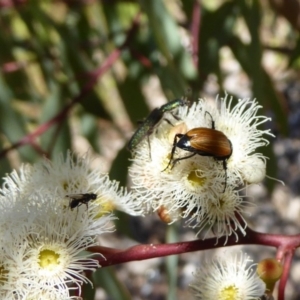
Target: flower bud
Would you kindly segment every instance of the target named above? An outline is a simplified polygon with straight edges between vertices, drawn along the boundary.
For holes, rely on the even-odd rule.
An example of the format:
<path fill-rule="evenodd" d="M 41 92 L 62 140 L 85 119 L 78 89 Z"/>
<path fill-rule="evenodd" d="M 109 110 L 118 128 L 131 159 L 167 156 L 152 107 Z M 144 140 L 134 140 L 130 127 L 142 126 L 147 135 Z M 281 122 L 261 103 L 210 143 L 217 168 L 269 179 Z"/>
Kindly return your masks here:
<path fill-rule="evenodd" d="M 282 266 L 276 259 L 272 258 L 268 258 L 259 262 L 257 266 L 257 273 L 261 279 L 265 282 L 267 291 L 270 293 L 273 291 L 275 284 L 277 281 L 282 275 L 283 270 Z"/>

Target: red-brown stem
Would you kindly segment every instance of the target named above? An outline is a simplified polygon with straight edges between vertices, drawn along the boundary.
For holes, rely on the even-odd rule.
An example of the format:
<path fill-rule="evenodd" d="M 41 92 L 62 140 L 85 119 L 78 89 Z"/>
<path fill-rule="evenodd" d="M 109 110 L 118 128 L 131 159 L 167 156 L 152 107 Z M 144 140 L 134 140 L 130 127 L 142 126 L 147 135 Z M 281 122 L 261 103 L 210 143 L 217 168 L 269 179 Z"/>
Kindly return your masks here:
<path fill-rule="evenodd" d="M 109 266 L 132 261 L 136 261 L 172 255 L 176 255 L 189 252 L 204 250 L 221 247 L 225 247 L 237 245 L 243 245 L 247 244 L 269 246 L 276 247 L 278 250 L 277 257 L 281 257 L 281 261 L 285 256 L 283 274 L 280 281 L 279 288 L 279 293 L 278 300 L 284 300 L 284 292 L 289 272 L 292 259 L 295 249 L 300 246 L 300 234 L 290 236 L 273 234 L 267 234 L 254 231 L 247 227 L 245 236 L 240 233 L 238 235 L 238 242 L 235 236 L 229 237 L 226 244 L 226 237 L 222 237 L 218 239 L 214 238 L 203 240 L 196 240 L 192 241 L 166 244 L 159 244 L 137 245 L 127 249 L 123 250 L 97 246 L 88 248 L 89 251 L 103 254 L 105 257 L 96 256 L 93 258 L 97 259 L 102 267 Z"/>
<path fill-rule="evenodd" d="M 172 255 L 176 255 L 184 253 L 215 248 L 222 247 L 226 247 L 236 245 L 251 244 L 278 247 L 285 244 L 285 249 L 294 249 L 300 245 L 300 235 L 286 236 L 283 235 L 267 234 L 256 232 L 248 228 L 246 236 L 239 234 L 239 238 L 237 242 L 235 236 L 229 237 L 225 246 L 226 237 L 222 237 L 218 239 L 214 238 L 204 240 L 198 240 L 167 244 L 156 244 L 138 245 L 124 250 L 120 250 L 100 247 L 92 247 L 88 249 L 91 251 L 101 253 L 106 257 L 104 258 L 98 257 L 97 259 L 102 267 L 133 261 L 143 260 L 158 257 L 162 257 Z"/>
<path fill-rule="evenodd" d="M 278 300 L 284 300 L 284 296 L 285 288 L 289 274 L 292 260 L 294 253 L 294 249 L 290 249 L 285 253 L 285 257 L 283 267 L 283 273 L 280 279 L 278 290 Z"/>

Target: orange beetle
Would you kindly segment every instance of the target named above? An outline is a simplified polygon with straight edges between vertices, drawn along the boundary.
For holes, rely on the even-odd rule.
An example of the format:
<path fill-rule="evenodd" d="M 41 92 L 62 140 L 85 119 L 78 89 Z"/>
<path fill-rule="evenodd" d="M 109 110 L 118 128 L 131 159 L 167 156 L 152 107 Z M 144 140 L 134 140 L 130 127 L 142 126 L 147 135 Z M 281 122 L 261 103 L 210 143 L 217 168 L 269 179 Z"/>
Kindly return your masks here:
<path fill-rule="evenodd" d="M 175 135 L 172 148 L 170 160 L 165 170 L 172 164 L 172 169 L 178 161 L 186 159 L 191 157 L 197 154 L 203 156 L 209 156 L 215 158 L 216 160 L 223 161 L 223 165 L 225 172 L 225 186 L 224 190 L 225 192 L 227 181 L 227 161 L 232 154 L 232 146 L 231 142 L 224 133 L 220 131 L 215 129 L 215 124 L 212 119 L 212 128 L 206 128 L 202 127 L 194 128 L 190 130 L 185 134 L 181 134 L 179 133 Z M 179 158 L 173 159 L 176 148 L 177 147 L 186 151 L 192 152 L 192 154 Z M 206 112 L 207 113 L 211 116 L 210 113 Z"/>

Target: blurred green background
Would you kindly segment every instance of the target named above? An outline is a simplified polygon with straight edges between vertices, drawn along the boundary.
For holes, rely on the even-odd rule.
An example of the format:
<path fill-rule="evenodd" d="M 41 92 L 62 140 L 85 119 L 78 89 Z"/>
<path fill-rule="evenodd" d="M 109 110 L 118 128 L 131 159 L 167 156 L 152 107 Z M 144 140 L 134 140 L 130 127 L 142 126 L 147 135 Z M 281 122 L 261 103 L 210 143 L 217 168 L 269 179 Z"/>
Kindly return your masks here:
<path fill-rule="evenodd" d="M 299 31 L 299 6 L 297 1 L 262 1 L 204 1 L 184 0 L 180 1 L 156 0 L 125 1 L 109 0 L 105 1 L 81 0 L 51 1 L 0 0 L 0 178 L 25 161 L 32 163 L 44 156 L 51 158 L 55 153 L 66 152 L 68 148 L 82 154 L 89 149 L 96 159 L 93 166 L 110 173 L 111 178 L 126 184 L 130 153 L 124 148 L 138 121 L 142 120 L 153 108 L 173 99 L 186 95 L 193 99 L 200 97 L 214 98 L 218 94 L 224 95 L 224 90 L 237 97 L 255 97 L 263 105 L 265 114 L 272 116 L 274 129 L 277 135 L 288 135 L 287 118 L 290 110 L 282 91 L 287 83 L 298 81 L 300 48 Z M 112 270 L 102 269 L 94 283 L 101 285 L 113 299 L 132 299 L 126 288 L 119 283 Z M 165 298 L 174 299 L 172 285 L 176 287 L 176 278 L 171 279 Z M 93 299 L 95 290 L 86 291 L 86 299 Z M 274 174 L 275 166 L 273 170 L 269 168 L 268 174 Z M 272 157 L 271 146 L 267 155 Z M 162 298 L 144 298 L 149 299 L 166 299 Z"/>

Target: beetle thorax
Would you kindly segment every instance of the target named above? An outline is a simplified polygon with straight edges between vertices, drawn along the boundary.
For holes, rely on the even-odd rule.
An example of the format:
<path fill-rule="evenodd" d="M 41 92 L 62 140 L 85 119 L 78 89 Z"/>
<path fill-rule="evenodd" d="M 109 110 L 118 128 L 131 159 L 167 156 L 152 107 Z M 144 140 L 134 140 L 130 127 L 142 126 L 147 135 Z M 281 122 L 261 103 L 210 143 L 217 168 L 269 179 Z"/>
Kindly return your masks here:
<path fill-rule="evenodd" d="M 190 139 L 185 136 L 184 136 L 178 141 L 176 146 L 179 148 L 183 149 L 184 150 L 190 151 L 191 149 L 191 144 Z"/>

